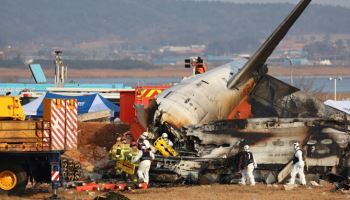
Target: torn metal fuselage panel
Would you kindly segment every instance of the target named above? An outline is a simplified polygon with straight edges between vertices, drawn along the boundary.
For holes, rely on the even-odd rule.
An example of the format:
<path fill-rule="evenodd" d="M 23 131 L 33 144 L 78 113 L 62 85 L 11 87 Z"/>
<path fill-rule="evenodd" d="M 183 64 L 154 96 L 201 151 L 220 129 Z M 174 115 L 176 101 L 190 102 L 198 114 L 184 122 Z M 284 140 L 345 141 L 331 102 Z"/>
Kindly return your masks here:
<path fill-rule="evenodd" d="M 201 176 L 211 172 L 219 177 L 222 175 L 234 174 L 237 170 L 237 161 L 235 157 L 244 144 L 248 144 L 258 164 L 260 170 L 267 170 L 271 171 L 278 170 L 291 160 L 294 154 L 293 143 L 301 140 L 306 156 L 306 162 L 309 172 L 315 171 L 319 172 L 319 169 L 326 170 L 336 167 L 341 168 L 348 167 L 350 161 L 347 148 L 349 143 L 349 125 L 345 123 L 343 124 L 317 118 L 257 118 L 255 119 L 225 120 L 217 121 L 202 125 L 192 125 L 182 128 L 183 140 L 175 145 L 177 149 L 187 153 L 187 155 L 183 154 L 175 158 L 170 157 L 165 159 L 158 157 L 156 166 L 152 167 L 153 170 L 166 170 L 178 175 L 184 179 L 189 179 L 198 180 Z M 330 171 L 323 171 L 322 172 L 327 173 Z"/>
<path fill-rule="evenodd" d="M 194 148 L 200 157 L 207 158 L 229 157 L 236 155 L 243 145 L 248 144 L 255 156 L 258 163 L 263 164 L 285 164 L 292 158 L 294 150 L 293 147 L 293 142 L 302 142 L 307 152 L 306 157 L 312 159 L 318 159 L 317 162 L 308 163 L 308 165 L 333 166 L 338 165 L 343 153 L 349 142 L 349 130 L 346 124 L 340 125 L 334 124 L 330 121 L 314 118 L 257 118 L 255 119 L 218 121 L 199 126 L 190 126 L 185 128 L 184 134 L 188 137 L 193 139 L 196 138 L 198 142 L 198 147 Z M 337 160 L 330 161 L 329 158 L 337 156 Z"/>

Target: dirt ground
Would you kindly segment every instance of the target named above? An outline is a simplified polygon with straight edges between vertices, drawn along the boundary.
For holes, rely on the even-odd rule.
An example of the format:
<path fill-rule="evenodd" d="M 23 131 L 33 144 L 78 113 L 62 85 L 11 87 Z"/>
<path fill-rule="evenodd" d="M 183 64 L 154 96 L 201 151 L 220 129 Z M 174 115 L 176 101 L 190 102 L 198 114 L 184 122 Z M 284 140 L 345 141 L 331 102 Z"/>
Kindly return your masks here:
<path fill-rule="evenodd" d="M 284 189 L 283 185 L 271 185 L 259 184 L 254 187 L 248 186 L 216 184 L 215 184 L 213 185 L 189 186 L 184 186 L 160 188 L 150 188 L 146 190 L 137 190 L 120 192 L 120 194 L 132 200 L 213 200 L 228 200 L 232 199 L 253 200 L 276 200 L 287 199 L 310 200 L 329 200 L 350 199 L 350 192 L 333 191 L 335 185 L 329 184 L 318 187 L 304 187 L 300 186 L 288 191 Z M 59 196 L 68 200 L 71 199 L 80 200 L 93 199 L 97 196 L 102 194 L 97 191 L 87 192 L 77 192 L 72 189 L 69 190 L 59 189 Z M 23 199 L 28 200 L 43 199 L 51 196 L 48 190 L 31 190 L 29 189 L 26 194 L 19 197 L 0 197 L 0 199 Z"/>
<path fill-rule="evenodd" d="M 332 199 L 343 199 L 350 198 L 350 194 L 348 195 L 337 192 L 338 193 L 330 192 L 332 188 L 332 185 L 316 188 L 307 188 L 299 187 L 289 191 L 284 190 L 282 185 L 269 186 L 262 184 L 258 184 L 256 187 L 235 185 L 224 185 L 217 184 L 213 185 L 191 186 L 184 186 L 172 188 L 153 188 L 146 190 L 140 190 L 124 194 L 132 200 L 140 199 L 147 200 L 174 200 L 181 199 L 188 200 L 192 199 L 211 200 L 248 199 L 251 200 L 269 200 L 292 199 L 315 199 L 319 200 Z"/>
<path fill-rule="evenodd" d="M 116 142 L 116 138 L 129 130 L 129 126 L 125 124 L 117 124 L 102 122 L 82 122 L 78 124 L 78 150 L 71 150 L 64 153 L 63 157 L 69 158 L 80 162 L 84 171 L 84 172 L 93 173 L 98 172 L 108 166 L 108 164 L 110 161 L 108 153 L 111 148 Z"/>
<path fill-rule="evenodd" d="M 83 148 L 87 145 L 96 145 L 101 147 L 105 147 L 108 151 L 115 143 L 117 137 L 122 134 L 129 130 L 129 126 L 125 124 L 114 124 L 106 122 L 83 122 L 78 124 L 79 133 L 78 144 L 78 148 Z"/>

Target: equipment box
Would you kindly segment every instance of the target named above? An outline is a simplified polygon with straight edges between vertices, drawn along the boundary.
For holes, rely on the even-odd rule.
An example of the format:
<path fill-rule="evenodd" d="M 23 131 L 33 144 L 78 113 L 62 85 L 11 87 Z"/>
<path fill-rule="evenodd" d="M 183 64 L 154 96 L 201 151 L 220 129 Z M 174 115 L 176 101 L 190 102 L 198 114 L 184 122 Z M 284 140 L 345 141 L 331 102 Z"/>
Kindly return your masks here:
<path fill-rule="evenodd" d="M 50 123 L 42 121 L 0 121 L 0 151 L 45 151 L 50 150 L 50 137 L 45 137 L 43 132 L 50 132 Z"/>

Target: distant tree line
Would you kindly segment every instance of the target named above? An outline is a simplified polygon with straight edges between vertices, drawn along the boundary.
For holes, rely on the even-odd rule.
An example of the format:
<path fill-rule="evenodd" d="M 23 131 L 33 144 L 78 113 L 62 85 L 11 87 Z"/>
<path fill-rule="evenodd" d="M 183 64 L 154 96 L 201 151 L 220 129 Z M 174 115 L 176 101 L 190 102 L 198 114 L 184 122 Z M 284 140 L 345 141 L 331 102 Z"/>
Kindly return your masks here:
<path fill-rule="evenodd" d="M 323 58 L 327 57 L 332 58 L 337 57 L 342 60 L 350 60 L 350 40 L 343 40 L 339 39 L 335 41 L 332 41 L 327 38 L 323 39 L 325 40 L 313 42 L 309 44 L 304 47 L 304 51 L 308 53 L 308 58 L 315 60 L 318 60 L 318 58 Z"/>
<path fill-rule="evenodd" d="M 18 58 L 14 58 L 12 59 L 0 59 L 0 68 L 9 68 L 14 67 L 19 68 L 23 68 L 25 65 L 22 60 L 23 59 Z"/>

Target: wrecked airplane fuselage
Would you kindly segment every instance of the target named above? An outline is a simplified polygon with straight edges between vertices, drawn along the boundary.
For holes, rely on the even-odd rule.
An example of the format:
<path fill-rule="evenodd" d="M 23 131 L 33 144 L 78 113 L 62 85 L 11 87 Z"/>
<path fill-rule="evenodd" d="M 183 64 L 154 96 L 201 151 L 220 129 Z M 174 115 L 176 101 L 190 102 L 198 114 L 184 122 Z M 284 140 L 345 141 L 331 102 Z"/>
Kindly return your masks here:
<path fill-rule="evenodd" d="M 230 175 L 235 171 L 236 165 L 234 158 L 244 144 L 251 145 L 251 150 L 254 154 L 260 170 L 274 171 L 282 169 L 292 158 L 294 150 L 293 143 L 298 142 L 303 144 L 306 155 L 306 162 L 309 172 L 320 173 L 327 173 L 336 169 L 346 169 L 350 163 L 348 156 L 348 144 L 350 140 L 350 123 L 346 114 L 329 107 L 313 97 L 302 91 L 268 75 L 264 75 L 258 82 L 248 97 L 254 118 L 225 120 L 214 120 L 208 123 L 186 125 L 179 129 L 173 127 L 166 123 L 162 125 L 161 131 L 167 131 L 170 137 L 175 143 L 175 148 L 180 154 L 180 158 L 158 158 L 157 165 L 153 170 L 167 170 L 180 176 L 179 178 L 189 179 L 196 181 L 209 172 L 214 172 L 211 176 L 215 175 L 215 181 L 221 181 L 221 175 Z"/>
<path fill-rule="evenodd" d="M 147 110 L 148 115 L 145 119 L 148 128 L 153 134 L 154 140 L 164 132 L 167 132 L 180 156 L 167 158 L 158 157 L 152 168 L 153 172 L 167 172 L 171 173 L 163 176 L 198 181 L 202 176 L 209 175 L 215 181 L 234 173 L 236 164 L 235 157 L 243 144 L 249 144 L 257 160 L 259 169 L 272 171 L 279 170 L 289 162 L 294 154 L 292 144 L 297 141 L 303 144 L 307 158 L 306 163 L 310 170 L 324 173 L 330 170 L 347 168 L 348 159 L 349 125 L 348 116 L 325 105 L 317 99 L 298 89 L 268 75 L 265 63 L 267 59 L 303 11 L 312 0 L 301 0 L 297 6 L 256 52 L 250 59 L 232 62 L 186 80 L 162 92 Z M 250 118 L 240 119 L 241 115 L 237 110 L 242 104 L 249 104 L 251 114 Z"/>
<path fill-rule="evenodd" d="M 306 162 L 309 173 L 328 173 L 337 169 L 346 169 L 350 163 L 348 147 L 349 141 L 349 124 L 344 122 L 328 120 L 324 120 L 319 118 L 253 118 L 249 119 L 221 120 L 202 125 L 192 125 L 184 127 L 181 132 L 183 140 L 176 142 L 176 150 L 180 152 L 186 152 L 177 158 L 166 158 L 158 157 L 157 164 L 153 166 L 152 171 L 167 171 L 179 175 L 179 177 L 185 180 L 198 181 L 201 177 L 211 173 L 216 175 L 215 181 L 222 181 L 221 177 L 226 177 L 237 172 L 235 157 L 242 146 L 246 144 L 250 145 L 260 170 L 271 171 L 278 171 L 291 160 L 294 153 L 293 146 L 293 142 L 302 142 L 306 155 Z"/>
<path fill-rule="evenodd" d="M 237 74 L 247 60 L 240 60 L 238 61 L 232 62 L 202 74 L 182 81 L 176 85 L 164 91 L 156 98 L 157 108 L 154 118 L 161 124 L 168 123 L 175 128 L 180 128 L 189 124 L 198 124 L 207 123 L 214 120 L 225 119 L 239 102 L 244 88 L 243 86 L 236 90 L 234 90 L 227 88 L 227 82 L 232 78 L 233 74 Z M 254 81 L 248 82 L 248 86 L 252 87 Z"/>

